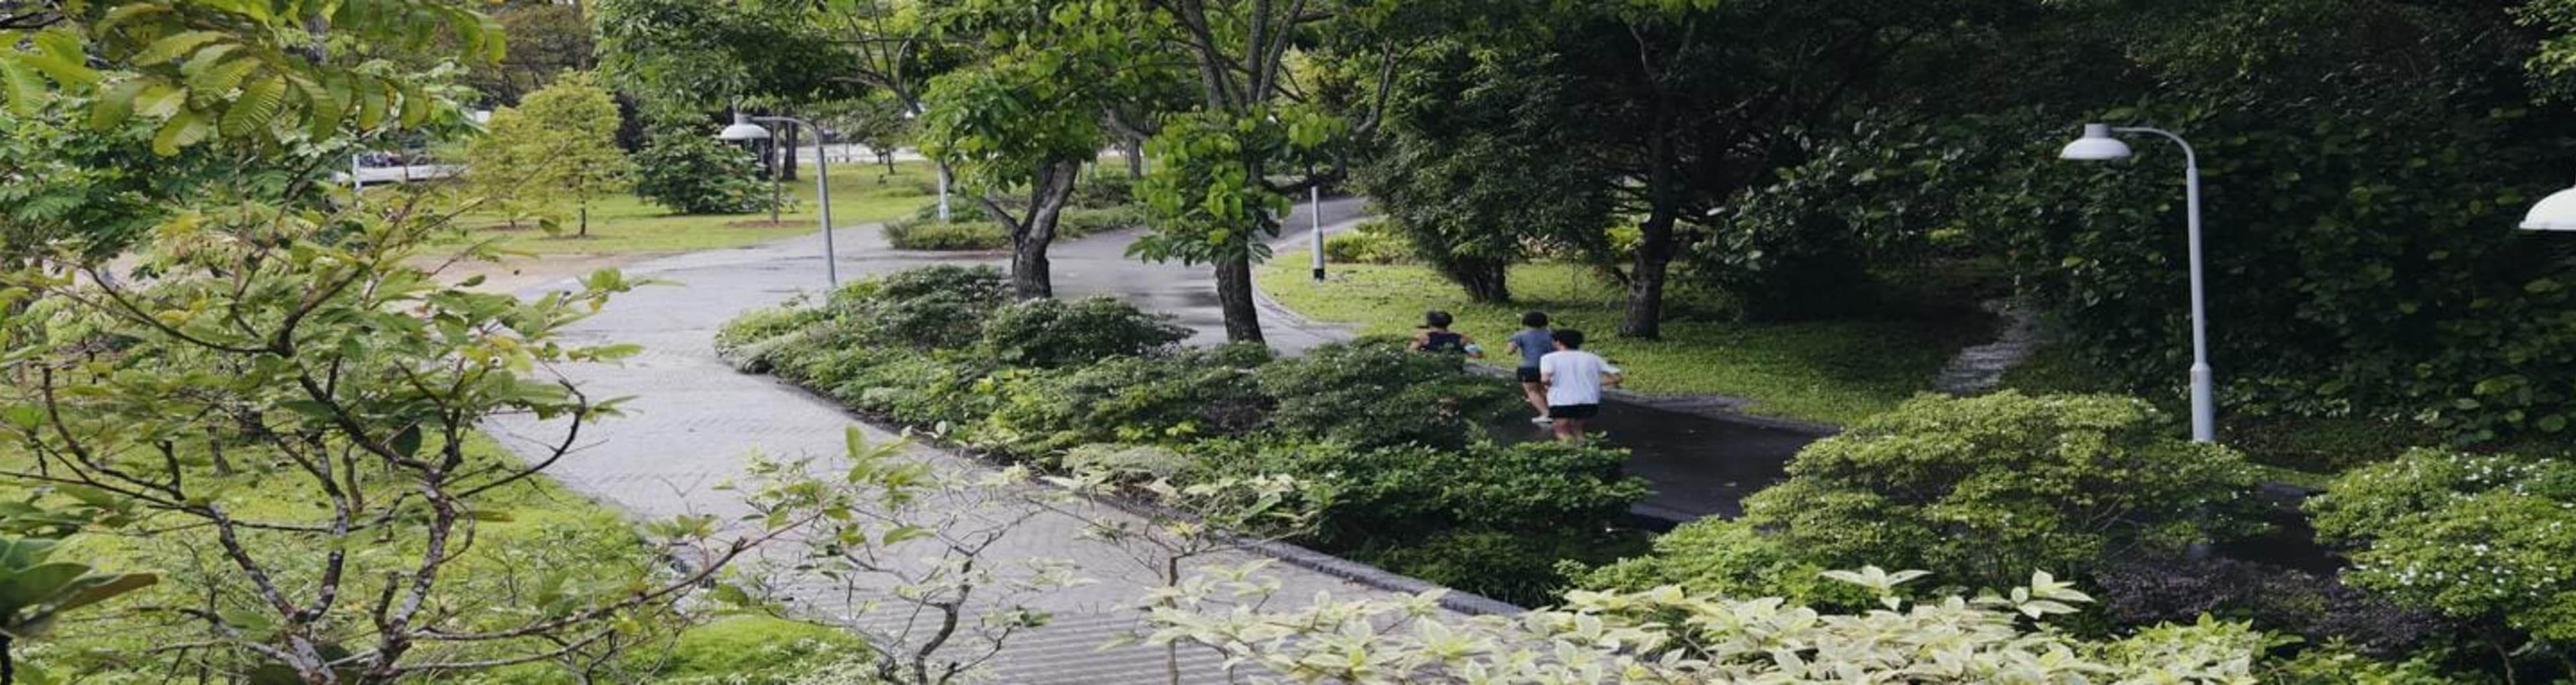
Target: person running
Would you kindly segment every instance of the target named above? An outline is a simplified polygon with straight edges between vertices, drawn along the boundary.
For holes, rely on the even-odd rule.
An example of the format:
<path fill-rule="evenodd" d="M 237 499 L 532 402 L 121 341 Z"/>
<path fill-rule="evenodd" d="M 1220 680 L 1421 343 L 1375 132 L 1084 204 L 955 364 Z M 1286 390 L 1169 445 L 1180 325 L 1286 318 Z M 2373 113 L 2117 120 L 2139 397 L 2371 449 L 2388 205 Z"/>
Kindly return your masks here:
<path fill-rule="evenodd" d="M 1546 391 L 1549 416 L 1553 419 L 1554 434 L 1561 441 L 1580 444 L 1588 420 L 1598 414 L 1601 390 L 1606 385 L 1615 386 L 1624 380 L 1624 372 L 1597 355 L 1580 349 L 1584 341 L 1583 332 L 1573 329 L 1557 329 L 1551 333 L 1556 350 L 1540 358 L 1540 377 Z"/>
<path fill-rule="evenodd" d="M 1471 358 L 1483 358 L 1483 350 L 1471 337 L 1448 330 L 1454 319 L 1450 313 L 1439 310 L 1426 311 L 1424 329 L 1416 335 L 1410 349 L 1420 352 L 1446 352 L 1459 353 Z"/>
<path fill-rule="evenodd" d="M 1554 351 L 1554 343 L 1549 329 L 1550 319 L 1546 313 L 1531 311 L 1524 314 L 1521 320 L 1525 328 L 1511 336 L 1507 343 L 1507 352 L 1519 354 L 1522 360 L 1515 373 L 1524 391 L 1525 400 L 1532 406 L 1536 414 L 1530 421 L 1544 425 L 1550 423 L 1546 390 L 1542 382 L 1540 363 L 1542 357 Z"/>

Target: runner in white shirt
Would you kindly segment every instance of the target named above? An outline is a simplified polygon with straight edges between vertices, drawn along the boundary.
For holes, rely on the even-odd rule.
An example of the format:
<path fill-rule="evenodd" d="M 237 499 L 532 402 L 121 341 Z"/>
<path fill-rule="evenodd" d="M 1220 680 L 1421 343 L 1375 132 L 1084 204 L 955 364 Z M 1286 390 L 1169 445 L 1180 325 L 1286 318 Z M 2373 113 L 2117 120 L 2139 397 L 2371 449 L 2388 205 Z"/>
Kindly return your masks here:
<path fill-rule="evenodd" d="M 1554 432 L 1559 440 L 1576 443 L 1581 441 L 1588 419 L 1598 414 L 1601 389 L 1606 385 L 1614 386 L 1624 380 L 1624 372 L 1597 355 L 1581 350 L 1585 335 L 1579 330 L 1559 328 L 1553 331 L 1551 336 L 1557 351 L 1545 355 L 1539 359 L 1540 381 L 1545 390 L 1549 416 L 1554 420 Z"/>

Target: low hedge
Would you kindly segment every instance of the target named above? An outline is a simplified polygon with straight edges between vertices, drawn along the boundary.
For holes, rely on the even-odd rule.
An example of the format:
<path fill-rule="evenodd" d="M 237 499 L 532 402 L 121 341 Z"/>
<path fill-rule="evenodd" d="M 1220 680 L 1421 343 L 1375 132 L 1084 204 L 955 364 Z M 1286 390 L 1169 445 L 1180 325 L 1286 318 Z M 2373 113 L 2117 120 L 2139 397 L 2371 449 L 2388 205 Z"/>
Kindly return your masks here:
<path fill-rule="evenodd" d="M 977 251 L 1007 249 L 1011 245 L 1009 233 L 1000 223 L 988 219 L 980 208 L 974 212 L 959 212 L 952 208 L 952 221 L 940 222 L 929 216 L 917 215 L 914 219 L 889 223 L 884 226 L 885 235 L 896 249 L 934 251 Z M 1058 217 L 1057 234 L 1060 239 L 1073 239 L 1104 232 L 1143 227 L 1147 221 L 1145 210 L 1141 206 L 1123 205 L 1104 208 L 1068 208 Z"/>

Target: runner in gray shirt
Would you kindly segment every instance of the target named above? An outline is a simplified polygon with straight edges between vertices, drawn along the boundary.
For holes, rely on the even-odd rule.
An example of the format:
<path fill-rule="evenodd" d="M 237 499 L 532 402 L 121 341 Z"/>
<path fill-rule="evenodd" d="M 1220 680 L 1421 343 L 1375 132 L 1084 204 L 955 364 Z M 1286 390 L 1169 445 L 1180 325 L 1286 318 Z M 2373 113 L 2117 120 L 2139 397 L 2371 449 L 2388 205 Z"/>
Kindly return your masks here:
<path fill-rule="evenodd" d="M 1549 317 L 1543 312 L 1529 311 L 1521 318 L 1525 328 L 1511 336 L 1507 344 L 1507 351 L 1516 353 L 1522 357 L 1516 375 L 1524 390 L 1526 400 L 1537 413 L 1532 422 L 1544 425 L 1551 422 L 1549 415 L 1545 389 L 1541 381 L 1540 358 L 1554 350 Z"/>

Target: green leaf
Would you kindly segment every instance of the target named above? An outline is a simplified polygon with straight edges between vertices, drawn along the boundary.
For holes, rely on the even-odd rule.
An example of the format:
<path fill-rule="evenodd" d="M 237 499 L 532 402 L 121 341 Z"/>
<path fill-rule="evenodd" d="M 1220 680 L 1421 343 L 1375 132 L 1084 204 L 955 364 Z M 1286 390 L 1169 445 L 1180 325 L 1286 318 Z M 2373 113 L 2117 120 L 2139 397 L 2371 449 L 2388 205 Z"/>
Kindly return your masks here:
<path fill-rule="evenodd" d="M 136 101 L 154 81 L 143 79 L 130 79 L 116 83 L 93 101 L 86 124 L 92 129 L 98 131 L 111 131 L 124 124 L 130 117 L 135 107 Z"/>
<path fill-rule="evenodd" d="M 25 55 L 10 53 L 0 55 L 0 95 L 5 95 L 12 112 L 23 117 L 33 117 L 37 112 L 40 101 L 48 89 L 36 72 L 21 61 Z"/>
<path fill-rule="evenodd" d="M 423 443 L 423 434 L 420 426 L 414 425 L 407 428 L 394 436 L 389 443 L 389 447 L 397 453 L 405 457 L 411 457 L 416 456 Z"/>
<path fill-rule="evenodd" d="M 175 156 L 180 149 L 201 142 L 211 129 L 195 111 L 181 111 L 165 122 L 153 139 L 152 150 L 162 156 Z"/>
<path fill-rule="evenodd" d="M 221 133 L 228 137 L 241 137 L 268 125 L 282 110 L 287 84 L 283 76 L 274 75 L 246 86 L 224 114 L 219 127 Z"/>
<path fill-rule="evenodd" d="M 190 31 L 164 37 L 137 54 L 133 61 L 138 64 L 147 66 L 171 61 L 194 52 L 200 47 L 226 37 L 222 33 L 213 31 Z"/>

